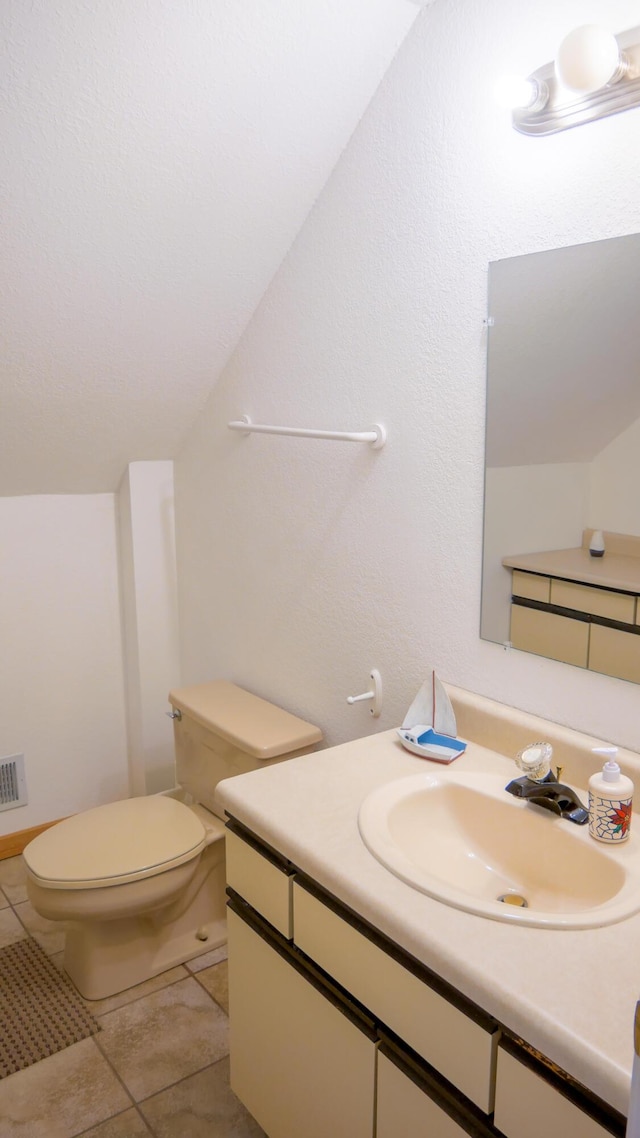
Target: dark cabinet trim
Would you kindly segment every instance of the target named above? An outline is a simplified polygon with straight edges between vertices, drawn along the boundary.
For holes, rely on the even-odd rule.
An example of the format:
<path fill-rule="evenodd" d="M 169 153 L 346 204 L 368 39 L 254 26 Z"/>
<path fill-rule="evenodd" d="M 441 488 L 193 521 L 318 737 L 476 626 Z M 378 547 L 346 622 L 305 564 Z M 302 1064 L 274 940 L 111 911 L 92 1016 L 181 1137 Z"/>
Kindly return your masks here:
<path fill-rule="evenodd" d="M 560 616 L 574 621 L 598 625 L 622 631 L 634 635 L 640 635 L 640 625 L 617 621 L 610 618 L 592 614 L 581 610 L 572 609 L 533 599 L 512 595 L 512 605 Z"/>

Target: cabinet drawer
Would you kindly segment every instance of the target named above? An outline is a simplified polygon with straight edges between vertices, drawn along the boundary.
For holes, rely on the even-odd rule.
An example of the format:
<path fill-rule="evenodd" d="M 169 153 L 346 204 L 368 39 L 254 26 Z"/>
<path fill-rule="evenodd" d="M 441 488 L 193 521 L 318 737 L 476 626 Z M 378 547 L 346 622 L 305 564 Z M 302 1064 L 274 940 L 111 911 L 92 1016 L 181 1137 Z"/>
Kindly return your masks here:
<path fill-rule="evenodd" d="M 510 639 L 513 647 L 542 656 L 587 668 L 589 636 L 590 625 L 585 621 L 577 620 L 540 610 L 519 605 L 512 605 Z"/>
<path fill-rule="evenodd" d="M 521 597 L 549 603 L 550 594 L 550 578 L 536 574 L 514 570 L 512 576 L 512 594 Z"/>
<path fill-rule="evenodd" d="M 372 1138 L 374 1122 L 375 1042 L 339 1010 L 319 989 L 315 987 L 271 944 L 232 910 L 228 911 L 231 1087 L 266 1133 L 275 1138 L 328 1138 L 332 1135 L 347 1135 L 351 1138 Z"/>
<path fill-rule="evenodd" d="M 633 623 L 635 616 L 635 596 L 591 587 L 571 582 L 554 579 L 551 582 L 551 604 L 626 623 Z"/>
<path fill-rule="evenodd" d="M 604 626 L 594 624 L 591 628 L 589 656 L 589 668 L 598 672 L 640 684 L 640 635 Z"/>
<path fill-rule="evenodd" d="M 225 843 L 227 884 L 239 894 L 286 938 L 290 939 L 292 935 L 291 892 L 292 878 L 285 867 L 261 852 L 257 844 L 251 844 L 232 829 L 226 829 Z"/>
<path fill-rule="evenodd" d="M 508 1138 L 568 1138 L 608 1138 L 622 1131 L 606 1128 L 515 1057 L 500 1047 L 498 1053 L 495 1111 L 494 1121 L 497 1128 Z"/>
<path fill-rule="evenodd" d="M 491 1112 L 493 1100 L 493 1072 L 497 1027 L 487 1016 L 480 1016 L 478 1023 L 437 992 L 417 974 L 401 964 L 376 943 L 295 881 L 294 886 L 294 943 L 367 1008 L 370 1012 L 486 1113 Z"/>
<path fill-rule="evenodd" d="M 377 1106 L 377 1123 L 376 1138 L 420 1138 L 430 1136 L 441 1138 L 464 1138 L 469 1132 L 462 1128 L 423 1091 L 380 1051 L 378 1057 Z"/>

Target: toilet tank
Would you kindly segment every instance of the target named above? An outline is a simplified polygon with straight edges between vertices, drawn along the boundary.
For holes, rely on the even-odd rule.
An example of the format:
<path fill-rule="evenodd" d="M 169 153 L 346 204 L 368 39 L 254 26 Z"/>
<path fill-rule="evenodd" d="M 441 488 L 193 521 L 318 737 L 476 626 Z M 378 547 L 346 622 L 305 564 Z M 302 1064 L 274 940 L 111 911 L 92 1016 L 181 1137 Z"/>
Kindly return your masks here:
<path fill-rule="evenodd" d="M 215 798 L 216 786 L 222 779 L 270 765 L 312 751 L 322 738 L 322 732 L 315 726 L 228 681 L 216 680 L 170 691 L 169 702 L 180 717 L 173 719 L 177 783 L 197 801 L 221 817 L 225 815 Z"/>

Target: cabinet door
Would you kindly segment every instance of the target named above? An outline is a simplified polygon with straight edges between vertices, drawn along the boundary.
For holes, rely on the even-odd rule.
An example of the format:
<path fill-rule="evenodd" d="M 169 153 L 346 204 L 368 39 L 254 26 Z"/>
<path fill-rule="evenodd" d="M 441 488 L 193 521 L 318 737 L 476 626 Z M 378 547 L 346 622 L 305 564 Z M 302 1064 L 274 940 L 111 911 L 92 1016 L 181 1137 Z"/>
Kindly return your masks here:
<path fill-rule="evenodd" d="M 265 855 L 257 844 L 252 844 L 233 830 L 233 824 L 228 824 L 226 830 L 226 872 L 227 884 L 239 894 L 285 937 L 292 938 L 291 902 L 291 878 L 281 864 Z"/>
<path fill-rule="evenodd" d="M 343 1135 L 353 1138 L 373 1138 L 375 1062 L 376 1044 L 281 954 L 232 910 L 228 914 L 231 1087 L 270 1138 L 326 1138 Z"/>
<path fill-rule="evenodd" d="M 542 656 L 583 667 L 587 666 L 589 635 L 589 624 L 585 621 L 578 620 L 533 608 L 512 604 L 511 613 L 510 639 L 513 647 Z"/>
<path fill-rule="evenodd" d="M 598 672 L 640 684 L 640 635 L 609 627 L 593 624 L 591 630 L 589 657 L 589 668 Z"/>
<path fill-rule="evenodd" d="M 296 879 L 294 883 L 294 940 L 296 945 L 349 992 L 383 1024 L 452 1083 L 485 1113 L 491 1112 L 493 1100 L 492 1074 L 497 1038 L 497 1025 L 486 1016 L 479 1022 L 453 1004 L 416 974 L 400 963 L 336 912 L 314 896 Z"/>
<path fill-rule="evenodd" d="M 431 1099 L 423 1090 L 384 1055 L 379 1052 L 378 1061 L 377 1107 L 377 1121 L 376 1138 L 464 1138 L 468 1138 L 469 1131 L 463 1128 Z"/>
<path fill-rule="evenodd" d="M 552 604 L 625 623 L 633 623 L 635 611 L 635 597 L 629 594 L 609 590 L 602 588 L 596 588 L 568 581 L 553 579 L 551 583 L 550 599 Z"/>
<path fill-rule="evenodd" d="M 621 1133 L 617 1129 L 605 1127 L 500 1046 L 498 1054 L 495 1113 L 494 1118 L 495 1126 L 508 1138 L 539 1138 L 543 1135 L 547 1138 L 611 1138 L 612 1134 Z"/>
<path fill-rule="evenodd" d="M 514 570 L 512 574 L 512 595 L 548 603 L 550 598 L 550 588 L 551 582 L 550 578 L 538 574 Z"/>

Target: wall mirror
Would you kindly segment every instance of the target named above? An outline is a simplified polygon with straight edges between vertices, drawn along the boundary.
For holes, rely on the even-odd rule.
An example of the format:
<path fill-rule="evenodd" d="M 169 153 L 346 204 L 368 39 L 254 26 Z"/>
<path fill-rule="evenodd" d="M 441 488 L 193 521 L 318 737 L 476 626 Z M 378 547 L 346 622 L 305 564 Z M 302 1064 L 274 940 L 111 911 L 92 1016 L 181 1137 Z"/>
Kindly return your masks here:
<path fill-rule="evenodd" d="M 481 637 L 640 683 L 640 235 L 636 234 L 502 260 L 489 265 L 485 497 Z M 605 554 L 598 558 L 589 554 L 592 530 L 604 531 Z"/>

